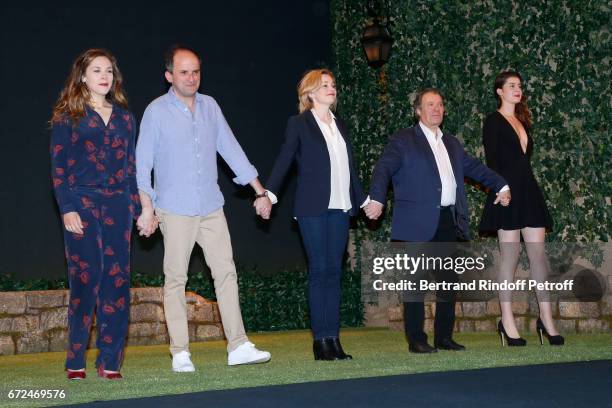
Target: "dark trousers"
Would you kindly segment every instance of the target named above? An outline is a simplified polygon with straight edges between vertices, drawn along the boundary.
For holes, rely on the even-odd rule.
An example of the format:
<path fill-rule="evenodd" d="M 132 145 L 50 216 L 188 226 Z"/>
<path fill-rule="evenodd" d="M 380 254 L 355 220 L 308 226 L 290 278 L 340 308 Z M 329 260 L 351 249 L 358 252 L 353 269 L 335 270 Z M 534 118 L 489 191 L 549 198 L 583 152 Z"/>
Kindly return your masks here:
<path fill-rule="evenodd" d="M 68 311 L 69 337 L 66 364 L 67 369 L 80 369 L 85 367 L 85 355 L 95 311 L 98 331 L 97 340 L 98 355 L 96 366 L 113 371 L 119 370 L 122 360 L 128 326 L 130 298 L 130 246 L 132 223 L 132 216 L 129 209 L 130 201 L 129 195 L 122 191 L 95 191 L 77 193 L 79 200 L 78 212 L 83 224 L 84 235 L 74 234 L 64 230 L 64 235 L 70 291 L 70 299 Z"/>
<path fill-rule="evenodd" d="M 308 261 L 309 278 L 308 283 L 311 326 L 315 341 L 327 337 L 338 337 L 340 324 L 341 280 L 342 268 L 342 262 L 348 239 L 349 223 L 349 214 L 340 210 L 329 210 L 324 214 L 320 216 L 298 217 L 298 222 Z"/>
<path fill-rule="evenodd" d="M 434 327 L 434 336 L 437 341 L 446 338 L 451 338 L 455 320 L 455 306 L 456 292 L 452 289 L 447 291 L 438 291 L 436 294 L 437 298 L 436 305 Z M 415 299 L 415 301 L 404 302 L 404 321 L 406 334 L 409 342 L 427 342 L 427 336 L 424 331 L 425 311 L 423 298 L 426 293 L 421 293 L 420 299 Z M 438 227 L 434 236 L 429 242 L 457 242 L 456 231 L 453 212 L 450 207 L 443 207 L 440 211 L 440 217 Z M 437 270 L 433 272 L 436 281 L 457 282 L 457 276 L 455 271 Z M 441 256 L 441 254 L 434 249 L 428 256 Z M 448 247 L 445 247 L 441 252 L 448 252 Z"/>

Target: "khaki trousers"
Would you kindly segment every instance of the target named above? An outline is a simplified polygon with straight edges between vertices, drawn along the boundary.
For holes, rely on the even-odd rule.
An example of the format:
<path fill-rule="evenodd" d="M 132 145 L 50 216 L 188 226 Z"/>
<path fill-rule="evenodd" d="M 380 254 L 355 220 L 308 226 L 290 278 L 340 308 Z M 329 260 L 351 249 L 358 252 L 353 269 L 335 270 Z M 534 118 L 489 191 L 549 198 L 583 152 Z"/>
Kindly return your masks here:
<path fill-rule="evenodd" d="M 163 235 L 165 248 L 163 265 L 165 278 L 164 291 L 164 310 L 170 341 L 170 350 L 173 355 L 182 351 L 188 351 L 189 340 L 185 291 L 188 267 L 194 244 L 197 242 L 203 250 L 206 262 L 211 270 L 225 335 L 228 341 L 227 349 L 229 353 L 248 340 L 245 331 L 240 310 L 236 269 L 234 263 L 230 237 L 223 207 L 206 216 L 185 216 L 173 214 L 157 208 L 156 213 L 160 220 L 160 229 Z"/>

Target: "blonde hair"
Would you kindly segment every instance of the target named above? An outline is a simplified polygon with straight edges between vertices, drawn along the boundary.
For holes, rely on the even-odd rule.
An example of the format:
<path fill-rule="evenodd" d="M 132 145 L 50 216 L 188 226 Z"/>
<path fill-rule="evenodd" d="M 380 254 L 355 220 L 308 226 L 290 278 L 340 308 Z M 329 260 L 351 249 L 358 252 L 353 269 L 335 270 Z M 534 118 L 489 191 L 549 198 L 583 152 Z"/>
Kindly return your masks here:
<path fill-rule="evenodd" d="M 335 84 L 335 78 L 332 72 L 327 69 L 315 69 L 307 71 L 300 81 L 297 89 L 299 104 L 298 106 L 300 114 L 313 108 L 313 104 L 312 100 L 309 96 L 310 93 L 319 89 L 322 83 L 322 75 L 329 75 Z M 336 101 L 330 108 L 335 111 L 336 105 Z"/>

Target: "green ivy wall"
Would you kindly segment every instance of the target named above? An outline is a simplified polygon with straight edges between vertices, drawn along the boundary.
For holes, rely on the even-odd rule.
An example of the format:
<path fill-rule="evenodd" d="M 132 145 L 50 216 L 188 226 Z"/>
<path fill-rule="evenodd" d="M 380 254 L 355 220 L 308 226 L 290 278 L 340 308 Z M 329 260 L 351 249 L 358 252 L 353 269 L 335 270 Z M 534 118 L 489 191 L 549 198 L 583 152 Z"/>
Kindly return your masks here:
<path fill-rule="evenodd" d="M 364 186 L 368 185 L 372 169 L 382 150 L 389 134 L 413 124 L 410 102 L 417 89 L 427 86 L 439 87 L 445 96 L 447 114 L 442 129 L 458 136 L 469 152 L 484 161 L 481 132 L 483 118 L 497 107 L 491 89 L 494 78 L 501 70 L 514 69 L 521 73 L 525 82 L 524 87 L 534 119 L 533 135 L 535 146 L 532 164 L 554 220 L 554 230 L 547 236 L 550 241 L 580 242 L 607 241 L 611 230 L 611 143 L 609 130 L 611 93 L 610 86 L 610 3 L 603 1 L 585 1 L 537 0 L 525 2 L 493 1 L 428 1 L 390 0 L 388 4 L 392 35 L 395 39 L 391 59 L 381 72 L 367 66 L 360 42 L 366 19 L 364 1 L 332 0 L 334 67 L 339 89 L 339 114 L 350 126 Z M 472 229 L 475 237 L 486 193 L 476 188 L 468 188 Z M 361 222 L 357 237 L 388 241 L 389 215 L 380 228 L 371 231 Z"/>

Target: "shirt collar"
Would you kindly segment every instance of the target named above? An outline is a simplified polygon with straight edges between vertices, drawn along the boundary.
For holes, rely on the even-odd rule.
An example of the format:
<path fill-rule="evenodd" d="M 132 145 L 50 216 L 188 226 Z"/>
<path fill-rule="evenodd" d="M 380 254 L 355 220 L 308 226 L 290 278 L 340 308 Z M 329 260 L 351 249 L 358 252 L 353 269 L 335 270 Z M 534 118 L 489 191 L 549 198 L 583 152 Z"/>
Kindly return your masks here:
<path fill-rule="evenodd" d="M 170 102 L 181 107 L 185 107 L 185 105 L 178 97 L 175 92 L 173 87 L 171 85 L 167 93 L 170 99 Z M 204 96 L 201 94 L 196 92 L 195 99 L 195 103 L 200 103 L 204 100 Z"/>
<path fill-rule="evenodd" d="M 438 128 L 435 134 L 426 126 L 424 125 L 422 121 L 419 121 L 419 125 L 427 138 L 427 139 L 432 141 L 437 142 L 442 138 L 443 134 L 440 128 Z"/>
<path fill-rule="evenodd" d="M 321 121 L 320 119 L 316 113 L 313 107 L 311 110 L 311 111 L 313 115 L 317 121 L 317 122 Z M 336 118 L 334 114 L 330 108 L 329 112 L 331 116 L 333 122 Z"/>
<path fill-rule="evenodd" d="M 86 104 L 85 108 L 85 112 L 86 116 L 91 117 L 96 117 L 101 119 L 103 124 L 104 123 L 100 114 L 93 109 L 89 104 Z M 120 113 L 116 110 L 120 107 L 115 103 L 111 103 L 111 115 L 107 124 L 108 125 L 115 116 L 116 113 Z"/>

